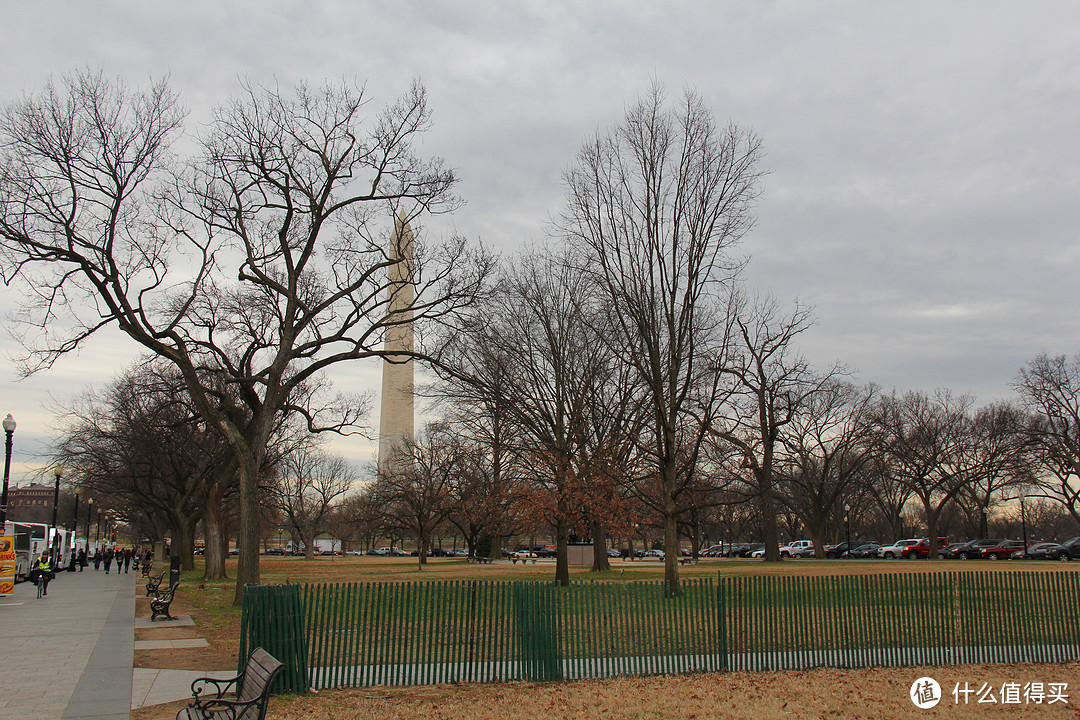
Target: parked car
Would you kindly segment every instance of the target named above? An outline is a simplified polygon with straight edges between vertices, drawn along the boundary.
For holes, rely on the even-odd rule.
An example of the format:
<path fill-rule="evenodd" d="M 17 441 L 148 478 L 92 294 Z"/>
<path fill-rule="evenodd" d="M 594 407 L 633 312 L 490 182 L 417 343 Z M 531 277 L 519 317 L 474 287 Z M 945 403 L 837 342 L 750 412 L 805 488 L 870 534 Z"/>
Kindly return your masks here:
<path fill-rule="evenodd" d="M 919 558 L 924 559 L 929 558 L 931 553 L 931 542 L 929 538 L 924 538 L 914 545 L 907 547 L 900 557 L 915 559 Z M 947 537 L 939 537 L 937 540 L 937 547 L 939 555 L 949 545 Z"/>
<path fill-rule="evenodd" d="M 844 557 L 850 548 L 847 542 L 843 542 L 837 544 L 825 546 L 825 554 L 827 558 L 835 559 Z"/>
<path fill-rule="evenodd" d="M 957 559 L 958 557 L 957 552 L 968 545 L 971 541 L 966 541 L 964 542 L 955 542 L 951 543 L 940 552 L 941 557 L 949 559 Z"/>
<path fill-rule="evenodd" d="M 878 551 L 878 557 L 888 559 L 906 557 L 907 549 L 916 545 L 920 542 L 920 538 L 911 538 L 898 541 L 891 545 L 881 547 Z"/>
<path fill-rule="evenodd" d="M 813 541 L 807 540 L 795 540 L 779 548 L 781 558 L 808 558 L 814 556 L 814 550 Z"/>
<path fill-rule="evenodd" d="M 843 557 L 854 558 L 876 558 L 879 549 L 881 545 L 875 542 L 873 543 L 864 543 L 845 553 Z"/>
<path fill-rule="evenodd" d="M 749 543 L 738 547 L 737 551 L 733 552 L 733 556 L 737 556 L 741 558 L 748 558 L 758 551 L 764 551 L 764 543 Z"/>
<path fill-rule="evenodd" d="M 1030 545 L 1027 549 L 1026 554 L 1023 548 L 1016 551 L 1011 555 L 1011 559 L 1054 560 L 1062 559 L 1063 555 L 1067 557 L 1067 552 L 1060 543 L 1049 542 L 1041 542 Z"/>
<path fill-rule="evenodd" d="M 999 538 L 984 538 L 970 541 L 951 551 L 948 557 L 959 559 L 977 559 L 981 557 L 981 550 L 986 547 L 993 547 L 1005 541 Z"/>
<path fill-rule="evenodd" d="M 386 556 L 408 556 L 408 553 L 396 547 L 383 547 L 375 550 L 369 551 L 369 555 Z"/>
<path fill-rule="evenodd" d="M 1076 537 L 1061 543 L 1062 547 L 1067 553 L 1058 559 L 1066 561 L 1072 559 L 1080 559 L 1080 537 Z"/>
<path fill-rule="evenodd" d="M 1005 540 L 994 546 L 983 547 L 980 552 L 980 558 L 997 560 L 1000 559 L 1009 559 L 1013 553 L 1024 548 L 1026 544 L 1021 540 Z"/>
<path fill-rule="evenodd" d="M 661 559 L 665 557 L 665 551 L 658 549 L 651 549 L 645 552 L 644 557 L 649 558 L 661 558 Z"/>

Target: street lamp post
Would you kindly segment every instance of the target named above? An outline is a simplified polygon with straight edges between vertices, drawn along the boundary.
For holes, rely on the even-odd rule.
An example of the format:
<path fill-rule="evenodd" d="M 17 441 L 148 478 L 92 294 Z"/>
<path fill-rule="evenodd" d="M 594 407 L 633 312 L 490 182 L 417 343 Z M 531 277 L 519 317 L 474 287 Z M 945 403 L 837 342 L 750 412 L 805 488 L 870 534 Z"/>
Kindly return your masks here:
<path fill-rule="evenodd" d="M 71 528 L 73 535 L 77 535 L 78 517 L 80 495 L 77 491 L 75 494 L 75 503 Z"/>
<path fill-rule="evenodd" d="M 850 553 L 852 549 L 850 534 L 850 512 L 851 508 L 849 504 L 845 504 L 844 508 L 845 514 L 844 518 L 847 548 L 847 552 Z"/>
<path fill-rule="evenodd" d="M 88 506 L 84 537 L 87 547 L 87 553 L 89 553 L 89 528 L 92 520 L 93 510 L 93 498 L 88 498 L 87 503 Z"/>
<path fill-rule="evenodd" d="M 1 423 L 6 435 L 5 454 L 5 461 L 2 488 L 2 495 L 0 495 L 0 529 L 2 529 L 6 520 L 8 509 L 8 494 L 13 438 L 13 434 L 17 425 L 10 412 Z"/>
<path fill-rule="evenodd" d="M 1022 529 L 1022 533 L 1024 545 L 1023 552 L 1026 559 L 1028 556 L 1028 538 L 1026 524 L 1025 495 L 1022 491 L 1019 497 L 1021 510 Z"/>
<path fill-rule="evenodd" d="M 56 511 L 58 510 L 60 502 L 60 478 L 64 477 L 64 467 L 57 465 L 53 469 L 53 473 L 56 477 L 56 485 L 53 491 L 53 539 L 56 535 Z"/>
<path fill-rule="evenodd" d="M 95 535 L 95 543 L 99 542 L 101 533 L 102 511 L 98 509 L 97 517 L 97 521 Z"/>

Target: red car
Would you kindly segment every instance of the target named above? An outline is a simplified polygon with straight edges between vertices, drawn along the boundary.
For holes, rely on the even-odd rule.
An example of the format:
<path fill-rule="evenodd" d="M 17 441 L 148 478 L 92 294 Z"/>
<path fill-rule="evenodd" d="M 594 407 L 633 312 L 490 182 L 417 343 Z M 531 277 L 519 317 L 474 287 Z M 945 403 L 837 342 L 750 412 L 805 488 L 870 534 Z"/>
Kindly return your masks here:
<path fill-rule="evenodd" d="M 929 538 L 923 538 L 916 544 L 905 548 L 901 557 L 912 559 L 918 558 L 923 559 L 929 558 L 931 549 Z M 938 537 L 938 551 L 939 557 L 943 557 L 943 551 L 949 544 L 947 537 Z"/>
<path fill-rule="evenodd" d="M 1020 540 L 1005 540 L 997 545 L 988 547 L 982 548 L 979 555 L 983 559 L 1009 559 L 1014 552 L 1021 550 L 1025 547 L 1025 543 Z"/>

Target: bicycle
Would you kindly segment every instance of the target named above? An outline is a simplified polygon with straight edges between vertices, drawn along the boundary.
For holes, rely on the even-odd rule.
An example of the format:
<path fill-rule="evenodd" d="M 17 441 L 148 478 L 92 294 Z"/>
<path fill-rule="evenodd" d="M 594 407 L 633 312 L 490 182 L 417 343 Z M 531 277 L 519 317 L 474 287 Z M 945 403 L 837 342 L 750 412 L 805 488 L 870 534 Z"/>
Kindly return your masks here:
<path fill-rule="evenodd" d="M 43 596 L 44 592 L 45 584 L 45 577 L 44 573 L 39 573 L 37 579 L 36 586 L 37 584 L 37 598 L 39 599 Z"/>

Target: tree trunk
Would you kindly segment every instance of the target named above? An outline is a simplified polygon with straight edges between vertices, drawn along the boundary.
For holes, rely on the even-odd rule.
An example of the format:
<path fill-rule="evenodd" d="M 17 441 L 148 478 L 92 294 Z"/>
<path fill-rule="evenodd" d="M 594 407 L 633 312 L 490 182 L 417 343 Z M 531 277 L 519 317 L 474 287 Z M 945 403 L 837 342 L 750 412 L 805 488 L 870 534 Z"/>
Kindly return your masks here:
<path fill-rule="evenodd" d="M 677 517 L 677 512 L 674 500 L 665 503 L 664 524 L 664 560 L 665 570 L 664 574 L 665 596 L 674 598 L 680 594 L 679 581 L 679 541 Z"/>
<path fill-rule="evenodd" d="M 938 533 L 939 516 L 944 506 L 944 503 L 933 510 L 928 502 L 925 506 L 929 547 L 929 559 L 935 560 L 939 558 L 937 537 Z"/>
<path fill-rule="evenodd" d="M 256 585 L 260 583 L 260 574 L 258 550 L 260 527 L 260 517 L 257 490 L 260 461 L 249 452 L 240 464 L 239 469 L 240 480 L 239 485 L 240 522 L 239 544 L 240 544 L 234 600 L 234 605 L 241 605 L 244 587 L 249 584 Z"/>
<path fill-rule="evenodd" d="M 676 499 L 676 466 L 673 459 L 666 459 L 660 469 L 663 495 L 664 563 L 665 570 L 664 575 L 665 594 L 669 597 L 675 597 L 679 595 L 679 552 L 678 511 Z"/>
<path fill-rule="evenodd" d="M 556 584 L 565 587 L 569 587 L 568 550 L 568 526 L 564 517 L 566 510 L 564 503 L 559 500 L 558 507 L 558 517 L 556 523 L 556 571 L 555 576 Z"/>
<path fill-rule="evenodd" d="M 825 530 L 825 517 L 814 513 L 806 521 L 807 530 L 814 545 L 815 557 L 819 559 L 825 558 L 824 540 Z"/>
<path fill-rule="evenodd" d="M 194 571 L 194 546 L 198 522 L 196 519 L 190 519 L 185 522 L 185 541 L 180 551 L 181 563 L 181 569 L 185 571 Z"/>
<path fill-rule="evenodd" d="M 227 579 L 222 548 L 221 495 L 221 485 L 213 482 L 208 493 L 203 517 L 205 542 L 204 557 L 204 579 L 209 580 Z"/>
<path fill-rule="evenodd" d="M 183 568 L 184 558 L 186 554 L 185 549 L 193 546 L 189 523 L 183 518 L 176 518 L 171 529 L 170 558 L 176 557 L 180 559 L 182 569 L 189 569 Z"/>
<path fill-rule="evenodd" d="M 779 546 L 779 531 L 774 507 L 771 487 L 762 487 L 760 497 L 760 504 L 764 534 L 763 541 L 765 545 L 764 560 L 769 561 L 780 561 Z"/>
<path fill-rule="evenodd" d="M 590 524 L 590 531 L 593 541 L 593 555 L 592 572 L 601 572 L 610 570 L 610 564 L 607 552 L 607 535 L 600 523 L 594 520 Z"/>

